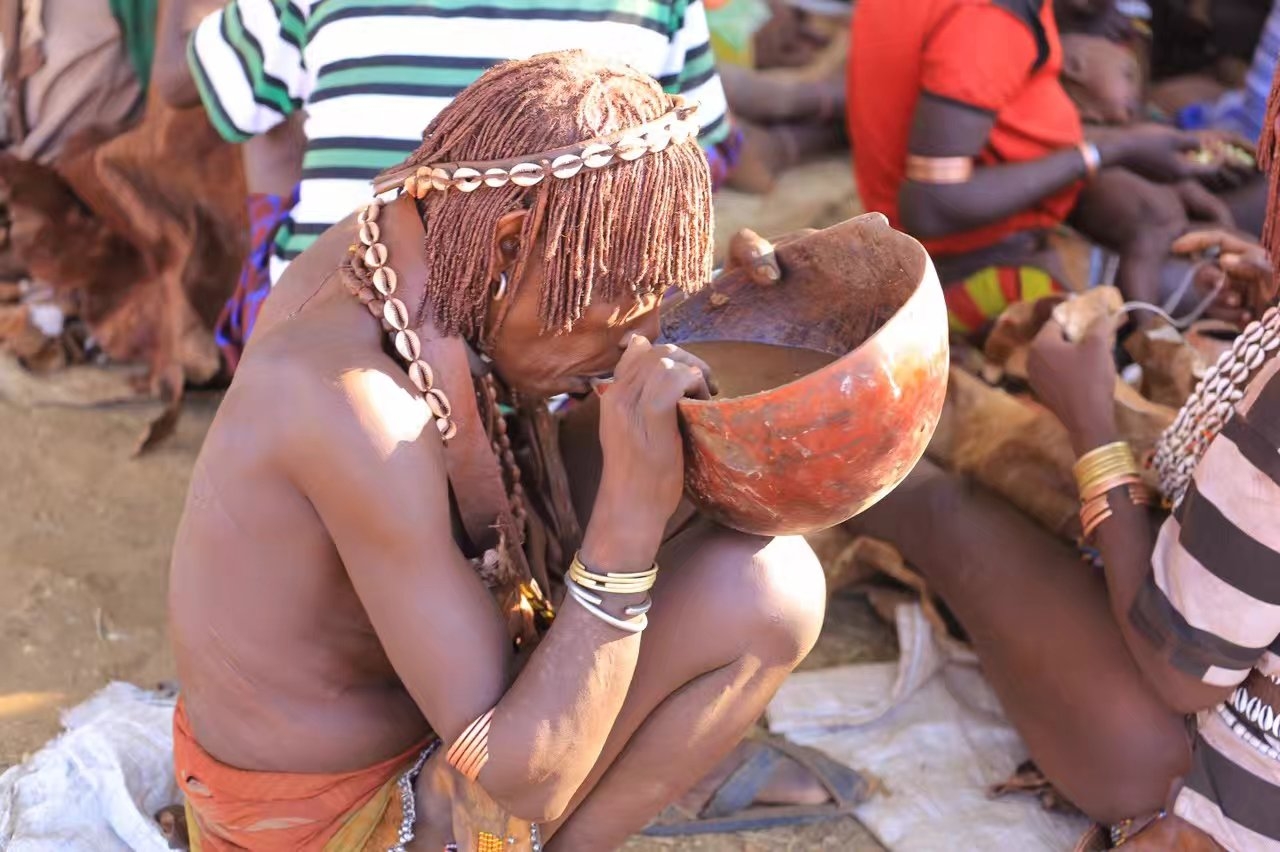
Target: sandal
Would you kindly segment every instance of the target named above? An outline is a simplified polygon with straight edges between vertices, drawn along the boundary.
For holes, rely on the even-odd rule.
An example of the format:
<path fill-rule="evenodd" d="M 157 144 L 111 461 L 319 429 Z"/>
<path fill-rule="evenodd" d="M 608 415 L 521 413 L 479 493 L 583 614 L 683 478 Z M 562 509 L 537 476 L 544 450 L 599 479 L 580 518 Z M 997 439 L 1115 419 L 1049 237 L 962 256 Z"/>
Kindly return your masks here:
<path fill-rule="evenodd" d="M 794 744 L 778 737 L 758 737 L 751 740 L 760 746 L 733 770 L 702 808 L 688 809 L 677 802 L 664 810 L 642 833 L 649 836 L 687 836 L 700 834 L 741 832 L 812 823 L 851 815 L 854 808 L 868 797 L 869 785 L 858 773 L 815 749 Z M 760 791 L 772 776 L 779 763 L 788 758 L 795 761 L 821 783 L 830 797 L 826 803 L 808 805 L 753 805 Z"/>

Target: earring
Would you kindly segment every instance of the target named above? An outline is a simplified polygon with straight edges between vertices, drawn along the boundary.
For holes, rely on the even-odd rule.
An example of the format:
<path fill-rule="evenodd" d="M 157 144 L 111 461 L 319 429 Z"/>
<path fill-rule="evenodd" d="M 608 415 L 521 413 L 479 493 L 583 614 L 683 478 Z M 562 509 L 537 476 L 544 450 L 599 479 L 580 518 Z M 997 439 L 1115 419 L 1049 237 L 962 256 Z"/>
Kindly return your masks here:
<path fill-rule="evenodd" d="M 508 274 L 504 271 L 500 273 L 499 280 L 493 291 L 493 299 L 498 302 L 505 297 L 508 287 Z"/>

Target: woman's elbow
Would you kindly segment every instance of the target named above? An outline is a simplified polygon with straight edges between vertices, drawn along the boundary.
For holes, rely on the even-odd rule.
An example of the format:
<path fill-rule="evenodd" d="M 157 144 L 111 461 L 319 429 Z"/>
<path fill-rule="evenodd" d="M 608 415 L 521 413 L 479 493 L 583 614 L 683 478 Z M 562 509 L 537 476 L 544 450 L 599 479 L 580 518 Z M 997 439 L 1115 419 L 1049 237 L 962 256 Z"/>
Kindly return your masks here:
<path fill-rule="evenodd" d="M 542 824 L 557 821 L 568 809 L 577 790 L 552 778 L 539 782 L 527 778 L 506 780 L 480 778 L 487 793 L 504 811 L 521 820 Z"/>
<path fill-rule="evenodd" d="M 1142 644 L 1134 648 L 1134 656 L 1153 691 L 1170 710 L 1181 716 L 1190 716 L 1218 705 L 1231 698 L 1236 688 L 1210 685 L 1173 667 L 1164 656 L 1143 638 L 1139 640 Z"/>
<path fill-rule="evenodd" d="M 540 824 L 546 824 L 559 820 L 567 810 L 572 799 L 572 794 L 566 795 L 553 794 L 538 789 L 538 785 L 531 785 L 530 789 L 509 795 L 490 794 L 505 812 L 520 820 Z"/>
<path fill-rule="evenodd" d="M 947 236 L 956 230 L 941 212 L 943 207 L 925 188 L 908 181 L 903 187 L 899 195 L 899 216 L 904 230 L 915 237 L 923 239 L 933 239 Z"/>
<path fill-rule="evenodd" d="M 1199 684 L 1191 688 L 1180 688 L 1167 679 L 1155 685 L 1156 690 L 1165 705 L 1180 716 L 1192 716 L 1216 706 L 1229 699 L 1233 690 L 1206 686 Z"/>

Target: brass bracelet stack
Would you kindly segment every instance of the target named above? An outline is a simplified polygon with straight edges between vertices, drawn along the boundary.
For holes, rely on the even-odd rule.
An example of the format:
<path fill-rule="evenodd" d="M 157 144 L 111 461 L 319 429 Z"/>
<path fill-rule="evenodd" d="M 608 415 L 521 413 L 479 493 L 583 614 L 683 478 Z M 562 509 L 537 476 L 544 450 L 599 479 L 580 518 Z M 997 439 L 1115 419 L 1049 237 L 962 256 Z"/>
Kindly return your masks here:
<path fill-rule="evenodd" d="M 611 626 L 630 633 L 641 633 L 647 626 L 647 614 L 652 604 L 647 595 L 643 602 L 624 608 L 625 619 L 616 617 L 603 609 L 604 594 L 621 594 L 630 595 L 647 593 L 655 584 L 658 571 L 656 563 L 647 571 L 635 573 L 610 573 L 602 574 L 591 571 L 581 561 L 576 554 L 568 570 L 566 586 L 568 593 L 590 613 Z"/>
<path fill-rule="evenodd" d="M 1112 516 L 1112 509 L 1107 495 L 1116 488 L 1125 488 L 1125 494 L 1132 504 L 1140 506 L 1151 505 L 1151 495 L 1142 481 L 1136 461 L 1127 442 L 1121 441 L 1098 447 L 1078 459 L 1073 469 L 1081 501 L 1080 517 L 1084 538 L 1087 542 L 1103 522 Z"/>

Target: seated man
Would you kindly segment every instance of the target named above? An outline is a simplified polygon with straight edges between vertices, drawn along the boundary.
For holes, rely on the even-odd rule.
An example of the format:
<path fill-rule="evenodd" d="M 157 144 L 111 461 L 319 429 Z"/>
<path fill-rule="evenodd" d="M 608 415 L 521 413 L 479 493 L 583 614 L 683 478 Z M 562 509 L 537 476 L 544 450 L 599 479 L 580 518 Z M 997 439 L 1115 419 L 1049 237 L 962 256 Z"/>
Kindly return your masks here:
<path fill-rule="evenodd" d="M 1262 133 L 1270 87 L 1280 54 L 1280 3 L 1219 3 L 1213 4 L 1214 18 L 1229 18 L 1215 21 L 1228 37 L 1238 33 L 1246 44 L 1253 45 L 1249 59 L 1238 59 L 1225 52 L 1211 65 L 1159 80 L 1152 89 L 1152 101 L 1187 128 L 1212 127 L 1233 132 L 1255 143 Z M 1266 13 L 1265 22 L 1255 20 L 1231 21 L 1230 17 L 1254 18 L 1261 11 Z"/>
<path fill-rule="evenodd" d="M 228 374 L 233 375 L 270 287 L 269 261 L 275 240 L 296 201 L 296 191 L 300 179 L 305 138 L 301 111 L 272 129 L 245 142 L 239 148 L 246 182 L 249 244 L 234 289 L 218 317 L 214 332 Z M 155 58 L 156 76 L 162 97 L 174 101 L 172 88 L 190 77 L 187 68 L 187 46 L 189 35 L 201 20 L 224 6 L 226 0 L 168 0 L 159 9 Z"/>
<path fill-rule="evenodd" d="M 175 720 L 175 770 L 188 802 L 193 849 L 515 849 L 606 850 L 615 848 L 729 754 L 816 638 L 825 603 L 821 568 L 802 539 L 754 539 L 679 512 L 683 462 L 675 405 L 685 395 L 706 396 L 711 379 L 700 362 L 674 347 L 651 344 L 660 294 L 672 286 L 695 290 L 710 276 L 711 181 L 686 104 L 637 71 L 571 51 L 505 63 L 487 72 L 434 118 L 407 164 L 379 182 L 406 190 L 394 203 L 375 202 L 326 233 L 298 258 L 274 290 L 198 459 L 171 566 L 170 613 L 183 695 Z M 596 406 L 582 406 L 562 445 L 543 399 L 561 393 L 584 394 L 611 373 L 599 406 L 600 452 L 581 428 Z M 580 528 L 574 505 L 591 507 Z"/>
<path fill-rule="evenodd" d="M 823 30 L 840 25 L 835 21 L 819 24 L 810 13 L 778 0 L 705 0 L 712 44 L 731 115 L 744 136 L 739 162 L 728 176 L 727 186 L 745 192 L 761 193 L 771 191 L 782 172 L 814 157 L 846 148 L 844 129 L 844 48 L 839 39 L 834 40 Z"/>
<path fill-rule="evenodd" d="M 1061 84 L 1062 52 L 1050 3 L 967 2 L 938 0 L 904 5 L 893 0 L 866 0 L 856 5 L 849 65 L 849 123 L 859 187 L 867 208 L 884 212 L 893 224 L 921 238 L 933 257 L 945 286 L 954 329 L 977 334 L 1011 301 L 1043 295 L 1061 285 L 1061 265 L 1045 241 L 1046 233 L 1069 220 L 1122 257 L 1118 283 L 1131 299 L 1159 300 L 1160 268 L 1173 236 L 1160 224 L 1161 209 L 1115 212 L 1114 199 L 1127 199 L 1138 176 L 1169 184 L 1218 170 L 1218 164 L 1197 164 L 1185 155 L 1201 144 L 1195 136 L 1152 125 L 1100 133 L 1094 142 L 1085 139 L 1078 113 Z"/>
<path fill-rule="evenodd" d="M 771 191 L 782 172 L 823 154 L 846 148 L 844 124 L 844 68 L 825 79 L 792 79 L 782 74 L 724 64 L 719 71 L 732 115 L 744 138 L 738 164 L 728 176 L 727 185 L 740 191 L 761 193 Z"/>
<path fill-rule="evenodd" d="M 1235 136 L 1249 148 L 1255 146 L 1263 131 L 1271 86 L 1280 56 L 1280 2 L 1272 2 L 1261 30 L 1240 20 L 1258 12 L 1263 4 L 1213 3 L 1216 22 L 1228 34 L 1251 35 L 1255 46 L 1251 61 L 1236 75 L 1231 75 L 1222 83 L 1203 74 L 1190 74 L 1160 81 L 1151 90 L 1151 100 L 1186 129 L 1210 129 Z M 1226 198 L 1231 205 L 1238 226 L 1251 233 L 1259 233 L 1265 219 L 1267 191 L 1263 181 L 1257 180 L 1232 191 Z"/>

